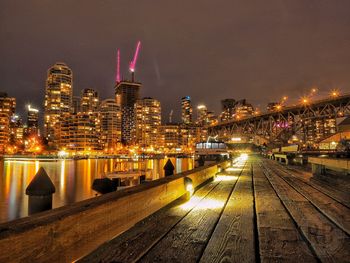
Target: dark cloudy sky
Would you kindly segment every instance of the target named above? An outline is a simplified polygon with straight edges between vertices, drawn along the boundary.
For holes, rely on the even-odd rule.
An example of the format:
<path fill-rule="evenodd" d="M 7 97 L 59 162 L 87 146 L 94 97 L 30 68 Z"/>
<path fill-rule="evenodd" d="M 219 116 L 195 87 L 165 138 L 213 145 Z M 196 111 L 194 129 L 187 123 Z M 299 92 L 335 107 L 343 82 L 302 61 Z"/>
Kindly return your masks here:
<path fill-rule="evenodd" d="M 181 96 L 190 95 L 195 105 L 205 103 L 209 108 L 218 112 L 220 108 L 220 100 L 224 98 L 246 99 L 263 108 L 268 101 L 278 100 L 283 94 L 297 99 L 304 94 L 314 85 L 318 86 L 324 96 L 334 86 L 343 92 L 350 91 L 350 0 L 259 0 L 255 1 L 245 0 L 191 0 L 122 0 L 25 0 L 0 0 L 0 90 L 18 98 L 18 110 L 22 111 L 26 102 L 41 107 L 44 94 L 46 70 L 57 61 L 64 61 L 72 68 L 74 75 L 74 93 L 78 94 L 82 88 L 92 87 L 98 90 L 102 98 L 113 97 L 116 47 L 120 48 L 124 76 L 128 75 L 127 66 L 133 54 L 137 40 L 143 41 L 136 73 L 137 79 L 143 83 L 142 95 L 155 97 L 162 102 L 163 116 L 167 116 L 172 108 L 178 117 L 180 110 L 179 103 Z"/>

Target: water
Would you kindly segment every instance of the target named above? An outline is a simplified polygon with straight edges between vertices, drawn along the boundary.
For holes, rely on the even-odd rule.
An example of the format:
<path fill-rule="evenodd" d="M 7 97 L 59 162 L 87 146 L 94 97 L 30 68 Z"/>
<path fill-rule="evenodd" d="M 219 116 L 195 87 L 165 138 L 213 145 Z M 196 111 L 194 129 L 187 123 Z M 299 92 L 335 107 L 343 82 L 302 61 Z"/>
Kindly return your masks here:
<path fill-rule="evenodd" d="M 0 222 L 4 222 L 27 216 L 28 214 L 28 197 L 25 193 L 26 188 L 34 176 L 37 170 L 42 166 L 48 174 L 56 187 L 56 192 L 53 196 L 53 208 L 59 207 L 65 205 L 93 197 L 98 194 L 91 188 L 94 179 L 101 178 L 103 173 L 112 171 L 116 164 L 121 162 L 126 163 L 126 166 L 136 168 L 142 166 L 152 170 L 151 178 L 147 178 L 154 180 L 164 177 L 163 167 L 166 161 L 165 159 L 150 159 L 143 162 L 128 162 L 124 160 L 114 159 L 86 159 L 82 160 L 34 161 L 0 161 Z M 189 158 L 188 159 L 182 158 L 170 158 L 175 167 L 175 173 L 193 169 L 194 165 L 194 160 Z"/>

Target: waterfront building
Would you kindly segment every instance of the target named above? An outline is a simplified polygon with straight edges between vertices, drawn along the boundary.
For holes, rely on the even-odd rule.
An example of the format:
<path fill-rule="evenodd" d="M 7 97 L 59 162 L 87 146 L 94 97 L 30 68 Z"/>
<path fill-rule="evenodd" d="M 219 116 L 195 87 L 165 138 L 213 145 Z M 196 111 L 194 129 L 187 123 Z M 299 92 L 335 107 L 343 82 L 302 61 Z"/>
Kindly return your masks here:
<path fill-rule="evenodd" d="M 77 112 L 81 111 L 86 113 L 93 112 L 97 112 L 99 104 L 99 99 L 98 92 L 93 89 L 83 89 L 81 93 L 80 108 L 81 109 Z"/>
<path fill-rule="evenodd" d="M 24 134 L 24 127 L 23 122 L 21 117 L 15 114 L 10 118 L 10 122 L 9 127 L 10 136 L 9 140 L 11 145 L 15 145 L 19 146 L 23 144 Z"/>
<path fill-rule="evenodd" d="M 0 153 L 4 153 L 5 150 L 9 140 L 9 121 L 8 114 L 5 112 L 0 108 Z"/>
<path fill-rule="evenodd" d="M 158 129 L 161 124 L 161 106 L 159 101 L 149 97 L 147 97 L 136 101 L 135 106 L 135 126 L 136 144 L 142 147 L 156 147 L 159 140 Z"/>
<path fill-rule="evenodd" d="M 95 115 L 81 112 L 77 113 L 78 114 L 67 113 L 63 115 L 60 134 L 60 142 L 59 146 L 60 150 L 63 150 L 80 154 L 86 154 L 100 150 L 100 146 L 98 128 L 96 124 L 100 122 L 96 120 Z"/>
<path fill-rule="evenodd" d="M 242 100 L 236 102 L 235 108 L 234 113 L 235 111 L 235 118 L 238 119 L 249 117 L 253 115 L 254 113 L 254 109 L 252 105 L 253 104 L 247 103 L 246 99 L 242 99 Z"/>
<path fill-rule="evenodd" d="M 1 92 L 0 93 L 0 153 L 4 153 L 5 151 L 10 138 L 10 121 L 12 116 L 14 115 L 16 106 L 16 99 L 12 97 L 9 97 L 7 93 Z"/>
<path fill-rule="evenodd" d="M 189 125 L 182 124 L 179 128 L 180 137 L 179 142 L 180 140 L 180 145 L 181 147 L 184 152 L 189 152 L 189 153 L 193 152 L 196 142 L 196 135 L 198 128 L 197 126 L 193 125 Z"/>
<path fill-rule="evenodd" d="M 207 107 L 204 105 L 198 105 L 197 108 L 197 119 L 196 123 L 199 125 L 206 125 L 207 121 Z"/>
<path fill-rule="evenodd" d="M 27 120 L 26 135 L 39 135 L 39 110 L 35 108 L 31 107 L 31 105 L 28 105 L 27 108 Z"/>
<path fill-rule="evenodd" d="M 141 87 L 141 83 L 139 83 L 128 81 L 122 81 L 116 83 L 115 90 L 115 98 L 117 105 L 121 108 L 122 114 L 122 144 L 129 145 L 134 144 L 135 140 L 135 109 L 134 105 L 139 98 L 140 89 Z"/>
<path fill-rule="evenodd" d="M 114 153 L 116 149 L 118 149 L 121 143 L 121 120 L 122 122 L 121 109 L 117 104 L 114 99 L 107 99 L 102 101 L 100 105 L 100 121 L 101 129 L 100 138 L 102 149 L 106 152 L 110 153 Z"/>
<path fill-rule="evenodd" d="M 214 125 L 218 123 L 218 118 L 213 111 L 207 111 L 207 115 L 206 122 L 207 125 Z"/>
<path fill-rule="evenodd" d="M 8 119 L 9 118 L 15 114 L 16 104 L 16 99 L 13 97 L 9 97 L 7 93 L 3 92 L 0 92 L 0 110 L 8 115 Z"/>
<path fill-rule="evenodd" d="M 158 131 L 160 135 L 160 139 L 159 141 L 162 148 L 166 151 L 170 151 L 175 152 L 177 147 L 178 149 L 180 145 L 180 134 L 179 129 L 180 131 L 180 125 L 175 123 L 169 123 L 160 126 Z"/>
<path fill-rule="evenodd" d="M 232 119 L 234 114 L 235 105 L 236 103 L 235 99 L 231 99 L 229 98 L 227 99 L 221 100 L 222 114 L 221 112 L 220 119 L 222 121 L 228 121 Z"/>
<path fill-rule="evenodd" d="M 191 100 L 190 96 L 186 96 L 181 99 L 181 111 L 182 123 L 187 124 L 191 124 L 192 122 L 192 109 Z"/>
<path fill-rule="evenodd" d="M 64 63 L 58 62 L 50 68 L 47 73 L 44 109 L 45 107 L 44 120 L 44 134 L 48 142 L 51 147 L 55 148 L 60 144 L 60 135 L 61 127 L 60 127 L 63 116 L 69 114 L 72 109 L 73 76 L 72 70 Z"/>
<path fill-rule="evenodd" d="M 71 112 L 75 114 L 81 111 L 80 106 L 81 102 L 81 98 L 78 96 L 73 96 L 72 99 L 72 110 Z"/>
<path fill-rule="evenodd" d="M 328 137 L 337 133 L 337 128 L 336 119 L 334 118 L 324 118 L 314 120 L 316 119 L 305 120 L 301 129 L 302 137 L 305 144 L 310 146 L 313 147 L 314 145 Z"/>

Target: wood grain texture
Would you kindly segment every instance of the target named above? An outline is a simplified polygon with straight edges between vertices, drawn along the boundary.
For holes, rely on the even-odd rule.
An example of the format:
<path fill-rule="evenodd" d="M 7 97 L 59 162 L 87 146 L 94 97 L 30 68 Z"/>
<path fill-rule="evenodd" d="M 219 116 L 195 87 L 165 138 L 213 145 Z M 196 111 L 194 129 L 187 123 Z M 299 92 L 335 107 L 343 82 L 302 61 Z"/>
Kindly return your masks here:
<path fill-rule="evenodd" d="M 307 262 L 316 262 L 317 260 L 298 231 L 293 221 L 263 173 L 260 167 L 255 163 L 253 167 L 256 210 L 260 255 L 261 262 L 277 262 L 275 261 L 292 262 L 300 261 Z"/>
<path fill-rule="evenodd" d="M 349 235 L 350 233 L 350 209 L 321 192 L 295 177 L 290 175 L 287 171 L 283 171 L 283 169 L 279 169 L 275 172 L 279 171 L 279 175 L 289 184 L 306 198 L 316 207 L 339 227 Z"/>
<path fill-rule="evenodd" d="M 173 227 L 194 207 L 211 191 L 214 189 L 219 182 L 217 181 L 208 183 L 197 191 L 195 193 L 192 198 L 195 200 L 188 205 L 184 206 L 184 200 L 179 199 L 157 212 L 138 223 L 128 231 L 124 232 L 123 234 L 100 246 L 97 250 L 78 261 L 79 262 L 133 262 L 140 258 L 144 254 L 157 242 Z"/>
<path fill-rule="evenodd" d="M 235 181 L 221 181 L 219 185 L 206 197 L 178 224 L 156 245 L 139 261 L 142 262 L 196 262 L 201 256 L 203 248 L 205 247 L 218 220 L 221 212 L 224 208 L 225 203 L 230 194 Z"/>
<path fill-rule="evenodd" d="M 319 259 L 324 262 L 344 262 L 344 259 L 350 259 L 350 240 L 348 235 L 334 224 L 314 207 L 307 199 L 300 194 L 283 180 L 272 172 L 270 171 L 265 174 L 273 187 L 298 226 L 313 248 Z"/>
<path fill-rule="evenodd" d="M 224 211 L 211 237 L 200 261 L 201 262 L 256 262 L 255 252 L 254 219 L 254 206 L 253 199 L 252 180 L 250 167 L 250 163 L 248 163 L 238 181 L 233 192 L 230 196 Z"/>

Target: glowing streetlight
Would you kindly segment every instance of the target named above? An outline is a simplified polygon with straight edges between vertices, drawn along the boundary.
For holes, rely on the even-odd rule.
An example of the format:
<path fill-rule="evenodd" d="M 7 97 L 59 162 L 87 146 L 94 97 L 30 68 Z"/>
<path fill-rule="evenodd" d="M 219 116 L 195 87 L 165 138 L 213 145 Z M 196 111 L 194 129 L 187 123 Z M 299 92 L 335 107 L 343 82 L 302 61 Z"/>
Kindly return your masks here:
<path fill-rule="evenodd" d="M 334 97 L 338 97 L 339 95 L 339 91 L 335 90 L 332 90 L 331 92 L 331 96 Z"/>
<path fill-rule="evenodd" d="M 304 96 L 301 100 L 301 103 L 305 105 L 309 103 L 309 99 L 305 97 Z"/>

